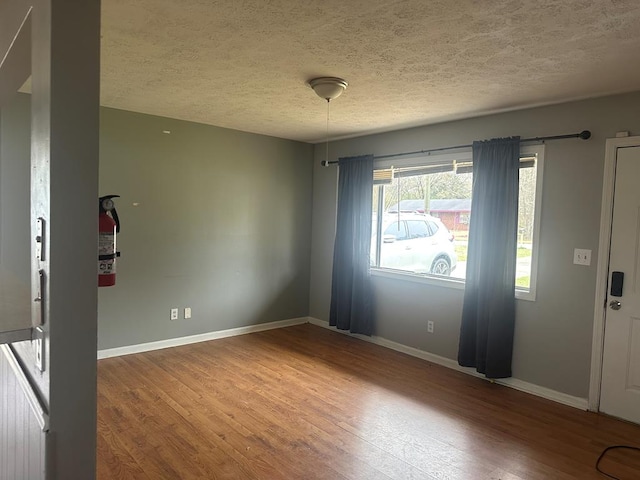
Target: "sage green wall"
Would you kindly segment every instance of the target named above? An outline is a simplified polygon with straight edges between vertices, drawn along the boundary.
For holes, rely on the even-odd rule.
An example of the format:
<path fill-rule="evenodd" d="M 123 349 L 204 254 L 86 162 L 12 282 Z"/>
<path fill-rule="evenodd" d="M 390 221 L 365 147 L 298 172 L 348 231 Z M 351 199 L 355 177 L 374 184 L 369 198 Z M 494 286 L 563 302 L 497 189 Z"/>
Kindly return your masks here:
<path fill-rule="evenodd" d="M 640 134 L 640 92 L 507 113 L 350 139 L 330 144 L 333 158 L 371 153 L 377 155 L 470 143 L 474 140 L 515 135 L 527 137 L 573 133 L 589 128 L 594 136 L 588 142 L 575 139 L 548 142 L 546 146 L 541 221 L 537 298 L 535 302 L 518 300 L 513 365 L 514 378 L 579 397 L 588 397 L 602 181 L 606 138 L 615 136 L 618 131 L 629 130 L 633 134 Z M 463 291 L 373 276 L 375 299 L 375 335 L 451 359 L 456 360 Z M 310 316 L 328 321 L 330 297 L 331 269 L 336 214 L 337 168 L 319 166 L 324 154 L 324 146 L 316 146 L 314 166 L 312 243 L 310 297 Z M 573 248 L 592 249 L 592 265 L 588 267 L 572 265 Z M 435 334 L 426 334 L 426 320 L 435 320 Z"/>
<path fill-rule="evenodd" d="M 118 238 L 118 249 L 123 253 L 117 264 L 117 286 L 99 289 L 99 350 L 300 317 L 308 316 L 313 145 L 171 119 L 103 108 L 101 112 L 100 195 L 119 194 L 116 204 L 123 228 Z M 180 320 L 170 321 L 171 307 L 180 308 Z M 183 308 L 192 307 L 192 319 L 183 320 Z"/>

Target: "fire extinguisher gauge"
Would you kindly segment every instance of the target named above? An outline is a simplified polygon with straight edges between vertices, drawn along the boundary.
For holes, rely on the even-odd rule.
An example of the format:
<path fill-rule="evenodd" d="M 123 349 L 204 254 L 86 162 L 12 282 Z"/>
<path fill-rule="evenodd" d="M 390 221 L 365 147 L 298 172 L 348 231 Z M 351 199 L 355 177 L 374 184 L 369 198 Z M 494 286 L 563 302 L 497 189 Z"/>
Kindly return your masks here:
<path fill-rule="evenodd" d="M 112 199 L 108 198 L 102 200 L 102 204 L 101 205 L 103 210 L 105 211 L 109 211 L 113 209 L 114 207 L 114 203 Z"/>
<path fill-rule="evenodd" d="M 119 198 L 119 195 L 108 195 L 106 196 L 99 197 L 99 210 L 100 214 L 109 212 L 115 221 L 116 223 L 116 232 L 119 233 L 120 229 L 120 223 L 113 199 L 114 198 Z"/>
<path fill-rule="evenodd" d="M 115 206 L 113 200 L 111 199 L 115 198 L 119 198 L 121 196 L 117 195 L 108 195 L 99 198 L 99 207 L 101 212 L 105 212 L 113 210 Z"/>

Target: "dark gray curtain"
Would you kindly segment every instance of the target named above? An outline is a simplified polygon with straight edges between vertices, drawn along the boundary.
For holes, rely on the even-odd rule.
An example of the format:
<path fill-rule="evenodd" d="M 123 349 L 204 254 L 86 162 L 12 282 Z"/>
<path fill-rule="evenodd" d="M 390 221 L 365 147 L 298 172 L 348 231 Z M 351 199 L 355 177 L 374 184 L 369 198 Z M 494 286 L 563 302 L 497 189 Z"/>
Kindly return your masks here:
<path fill-rule="evenodd" d="M 373 155 L 339 159 L 339 176 L 337 221 L 334 251 L 330 316 L 330 324 L 340 329 L 367 335 L 372 334 L 370 267 L 370 253 L 372 226 Z"/>
<path fill-rule="evenodd" d="M 515 319 L 515 276 L 517 249 L 518 196 L 519 188 L 519 137 L 496 139 L 473 143 L 473 187 L 465 290 L 459 346 L 458 361 L 461 366 L 474 367 L 489 378 L 503 378 L 511 376 L 511 365 Z"/>

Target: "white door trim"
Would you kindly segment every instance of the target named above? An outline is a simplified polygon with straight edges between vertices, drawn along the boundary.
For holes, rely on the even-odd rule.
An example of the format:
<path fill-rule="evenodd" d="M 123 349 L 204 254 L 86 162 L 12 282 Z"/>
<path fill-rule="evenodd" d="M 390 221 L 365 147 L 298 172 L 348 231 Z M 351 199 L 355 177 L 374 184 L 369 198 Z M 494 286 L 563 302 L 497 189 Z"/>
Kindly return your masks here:
<path fill-rule="evenodd" d="M 614 187 L 615 181 L 615 171 L 617 152 L 617 148 L 640 146 L 640 136 L 612 138 L 606 140 L 602 198 L 597 270 L 594 312 L 593 333 L 589 398 L 589 411 L 599 411 L 601 389 L 605 317 L 605 303 L 607 296 L 608 268 L 609 264 Z"/>

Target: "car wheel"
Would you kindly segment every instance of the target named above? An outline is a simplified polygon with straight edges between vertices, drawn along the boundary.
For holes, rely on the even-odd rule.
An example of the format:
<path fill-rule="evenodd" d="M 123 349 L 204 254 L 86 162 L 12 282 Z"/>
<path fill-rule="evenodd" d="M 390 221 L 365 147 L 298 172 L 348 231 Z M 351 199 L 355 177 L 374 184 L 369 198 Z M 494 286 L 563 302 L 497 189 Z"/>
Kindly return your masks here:
<path fill-rule="evenodd" d="M 437 275 L 449 276 L 451 273 L 451 269 L 450 264 L 447 258 L 443 257 L 438 257 L 434 262 L 431 268 L 431 273 Z"/>

